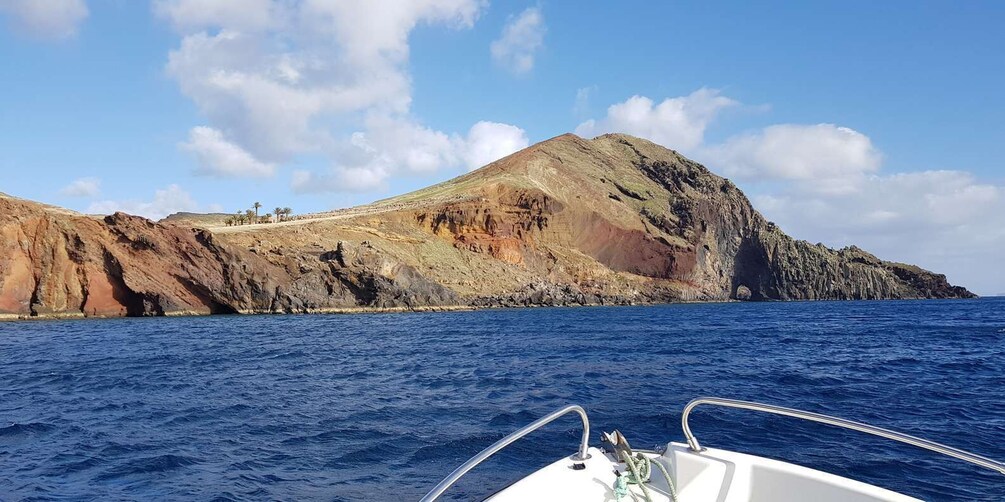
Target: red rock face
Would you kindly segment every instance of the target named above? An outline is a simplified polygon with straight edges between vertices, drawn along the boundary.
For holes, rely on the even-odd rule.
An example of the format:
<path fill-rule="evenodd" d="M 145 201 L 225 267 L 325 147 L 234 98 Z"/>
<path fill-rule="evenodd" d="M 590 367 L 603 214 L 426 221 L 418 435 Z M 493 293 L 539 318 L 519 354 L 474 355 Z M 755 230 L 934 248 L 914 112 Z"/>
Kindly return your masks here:
<path fill-rule="evenodd" d="M 421 213 L 415 218 L 420 225 L 425 225 L 432 234 L 451 241 L 457 248 L 476 253 L 485 254 L 511 264 L 522 264 L 524 260 L 524 247 L 530 245 L 529 236 L 520 231 L 517 223 L 508 222 L 492 211 L 502 211 L 499 206 L 487 207 L 471 204 L 449 206 L 434 213 Z"/>
<path fill-rule="evenodd" d="M 576 229 L 574 242 L 577 249 L 613 270 L 656 279 L 684 279 L 692 272 L 693 260 L 688 260 L 689 251 L 678 249 L 644 231 L 632 229 L 625 229 L 613 224 L 597 213 L 590 213 L 576 216 L 574 225 Z"/>
<path fill-rule="evenodd" d="M 414 219 L 419 225 L 438 237 L 449 240 L 459 249 L 487 255 L 509 264 L 524 265 L 526 253 L 536 253 L 535 237 L 545 230 L 551 217 L 562 210 L 561 204 L 542 193 L 529 191 L 495 193 L 493 197 L 448 204 L 433 211 L 418 212 Z"/>
<path fill-rule="evenodd" d="M 247 279 L 254 275 L 233 269 L 249 257 L 228 251 L 216 244 L 211 234 L 205 231 L 157 224 L 145 219 L 118 213 L 100 220 L 70 213 L 11 198 L 0 198 L 0 305 L 0 312 L 24 316 L 62 314 L 73 314 L 89 316 L 160 315 L 168 312 L 217 313 L 255 307 L 254 297 L 237 298 L 242 292 L 235 280 Z M 269 273 L 269 264 L 259 261 L 253 264 L 263 273 Z"/>
<path fill-rule="evenodd" d="M 453 294 L 423 278 L 407 265 L 384 259 L 365 246 L 353 250 L 354 260 L 326 263 L 311 270 L 287 269 L 248 250 L 223 244 L 208 230 L 161 224 L 121 213 L 97 219 L 13 198 L 0 197 L 0 314 L 25 317 L 42 316 L 152 316 L 183 313 L 198 314 L 293 311 L 364 306 L 387 307 L 456 304 Z M 382 270 L 390 271 L 391 278 L 378 274 Z M 316 256 L 310 259 L 316 265 L 320 264 Z"/>
<path fill-rule="evenodd" d="M 71 252 L 76 258 L 80 244 L 55 219 L 47 218 L 45 210 L 33 210 L 10 199 L 0 199 L 0 208 L 5 218 L 5 224 L 0 227 L 0 269 L 3 281 L 0 285 L 0 308 L 3 312 L 26 315 L 34 312 L 49 313 L 79 309 L 85 303 L 84 283 L 86 279 L 71 258 Z M 45 297 L 45 303 L 40 303 L 39 299 Z"/>

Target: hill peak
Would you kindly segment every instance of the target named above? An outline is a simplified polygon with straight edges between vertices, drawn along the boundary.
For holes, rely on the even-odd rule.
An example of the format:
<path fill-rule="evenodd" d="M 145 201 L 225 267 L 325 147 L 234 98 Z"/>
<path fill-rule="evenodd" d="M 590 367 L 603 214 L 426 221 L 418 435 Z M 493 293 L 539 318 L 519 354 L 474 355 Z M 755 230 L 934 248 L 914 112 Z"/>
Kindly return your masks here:
<path fill-rule="evenodd" d="M 714 300 L 936 298 L 972 297 L 970 292 L 918 267 L 883 261 L 856 248 L 837 251 L 793 239 L 764 219 L 736 186 L 676 152 L 646 140 L 623 134 L 607 134 L 590 139 L 564 133 L 446 182 L 366 206 L 310 215 L 274 224 L 228 226 L 212 220 L 226 215 L 172 215 L 164 225 L 120 214 L 98 220 L 10 197 L 0 198 L 0 315 L 159 315 L 178 312 L 323 311 L 327 309 L 637 303 Z"/>

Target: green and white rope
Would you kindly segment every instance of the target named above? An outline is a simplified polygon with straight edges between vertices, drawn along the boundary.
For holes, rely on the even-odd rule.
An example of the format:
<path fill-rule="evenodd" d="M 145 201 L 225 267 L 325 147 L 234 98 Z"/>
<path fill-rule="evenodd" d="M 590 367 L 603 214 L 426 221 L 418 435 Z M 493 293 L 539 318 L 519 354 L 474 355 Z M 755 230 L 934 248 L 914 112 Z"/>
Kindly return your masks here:
<path fill-rule="evenodd" d="M 643 492 L 643 496 L 646 502 L 653 502 L 652 494 L 646 485 L 650 480 L 653 462 L 647 457 L 638 452 L 635 457 L 627 456 L 623 459 L 629 471 L 626 475 L 628 484 L 635 484 L 639 486 Z M 673 480 L 667 470 L 659 461 L 655 462 L 657 467 L 662 473 L 667 481 L 672 501 L 678 502 L 677 496 Z"/>

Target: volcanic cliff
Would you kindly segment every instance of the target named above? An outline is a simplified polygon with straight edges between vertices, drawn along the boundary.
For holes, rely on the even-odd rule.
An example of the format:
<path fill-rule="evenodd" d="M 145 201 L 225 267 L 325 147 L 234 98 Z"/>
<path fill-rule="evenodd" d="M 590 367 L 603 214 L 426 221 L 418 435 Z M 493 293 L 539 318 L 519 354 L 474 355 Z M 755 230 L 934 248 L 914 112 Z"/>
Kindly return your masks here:
<path fill-rule="evenodd" d="M 159 223 L 121 213 L 99 218 L 0 195 L 0 315 L 22 317 L 43 315 L 124 316 L 184 313 L 285 312 L 534 305 L 611 304 L 687 301 L 829 299 L 950 298 L 973 297 L 965 288 L 950 285 L 945 277 L 913 266 L 883 261 L 855 246 L 839 250 L 792 239 L 760 215 L 736 186 L 676 152 L 644 140 L 624 135 L 607 135 L 589 140 L 566 134 L 533 146 L 454 180 L 366 206 L 265 225 L 190 227 L 191 218 Z"/>

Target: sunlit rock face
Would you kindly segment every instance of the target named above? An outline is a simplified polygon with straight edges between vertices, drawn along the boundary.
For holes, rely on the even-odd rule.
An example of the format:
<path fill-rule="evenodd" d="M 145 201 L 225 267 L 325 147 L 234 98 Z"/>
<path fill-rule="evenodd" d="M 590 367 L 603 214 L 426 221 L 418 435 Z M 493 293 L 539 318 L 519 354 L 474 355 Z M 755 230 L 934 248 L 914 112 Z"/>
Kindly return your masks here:
<path fill-rule="evenodd" d="M 533 146 L 454 180 L 367 206 L 301 217 L 283 223 L 228 227 L 198 215 L 155 222 L 121 213 L 97 218 L 10 197 L 0 196 L 0 314 L 19 316 L 124 316 L 250 312 L 306 312 L 363 309 L 410 309 L 430 307 L 649 303 L 681 301 L 921 298 L 958 298 L 974 296 L 966 289 L 948 284 L 945 277 L 910 265 L 885 262 L 856 247 L 837 250 L 792 239 L 760 215 L 735 185 L 673 151 L 628 135 L 607 135 L 589 140 L 566 134 Z"/>

